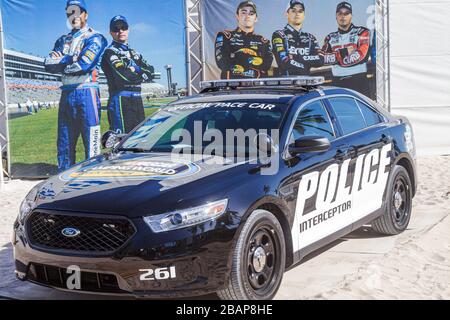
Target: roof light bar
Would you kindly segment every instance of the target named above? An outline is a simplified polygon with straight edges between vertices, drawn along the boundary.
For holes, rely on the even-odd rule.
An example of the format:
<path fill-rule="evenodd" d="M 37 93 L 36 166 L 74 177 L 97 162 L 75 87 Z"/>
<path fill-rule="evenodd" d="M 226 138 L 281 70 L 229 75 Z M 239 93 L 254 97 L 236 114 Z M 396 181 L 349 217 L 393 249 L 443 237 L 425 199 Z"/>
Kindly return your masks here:
<path fill-rule="evenodd" d="M 299 76 L 295 77 L 275 78 L 251 79 L 225 80 L 205 81 L 201 82 L 200 85 L 202 89 L 223 88 L 232 87 L 230 88 L 245 87 L 268 87 L 272 86 L 283 87 L 298 87 L 313 86 L 317 86 L 321 85 L 325 83 L 324 77 L 318 77 Z"/>

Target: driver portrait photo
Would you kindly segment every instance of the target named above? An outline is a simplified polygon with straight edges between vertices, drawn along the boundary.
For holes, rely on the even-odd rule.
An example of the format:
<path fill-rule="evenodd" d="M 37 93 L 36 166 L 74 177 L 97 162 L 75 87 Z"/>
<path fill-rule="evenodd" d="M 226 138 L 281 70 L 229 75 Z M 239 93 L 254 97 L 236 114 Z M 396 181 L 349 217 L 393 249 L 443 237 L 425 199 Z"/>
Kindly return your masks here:
<path fill-rule="evenodd" d="M 287 20 L 288 22 L 284 29 L 274 32 L 272 37 L 273 51 L 275 57 L 278 65 L 278 76 L 303 75 L 309 75 L 311 67 L 323 67 L 324 59 L 315 36 L 307 32 L 303 31 L 303 25 L 305 18 L 305 6 L 303 2 L 298 0 L 291 0 L 288 4 L 286 11 Z"/>
<path fill-rule="evenodd" d="M 226 30 L 218 33 L 215 42 L 215 58 L 217 65 L 221 71 L 221 79 L 261 78 L 267 77 L 269 69 L 271 68 L 273 58 L 271 50 L 270 41 L 265 38 L 261 35 L 255 33 L 255 26 L 258 21 L 258 17 L 256 4 L 251 1 L 244 1 L 239 4 L 236 12 L 236 16 L 238 23 L 238 27 L 234 30 Z"/>
<path fill-rule="evenodd" d="M 338 30 L 327 35 L 324 42 L 323 50 L 325 53 L 325 63 L 332 66 L 333 84 L 337 86 L 352 89 L 370 97 L 370 84 L 367 75 L 367 63 L 370 56 L 370 31 L 366 27 L 356 26 L 352 23 L 353 13 L 353 9 L 351 4 L 347 2 L 342 2 L 337 5 L 336 12 L 336 19 L 338 26 Z"/>

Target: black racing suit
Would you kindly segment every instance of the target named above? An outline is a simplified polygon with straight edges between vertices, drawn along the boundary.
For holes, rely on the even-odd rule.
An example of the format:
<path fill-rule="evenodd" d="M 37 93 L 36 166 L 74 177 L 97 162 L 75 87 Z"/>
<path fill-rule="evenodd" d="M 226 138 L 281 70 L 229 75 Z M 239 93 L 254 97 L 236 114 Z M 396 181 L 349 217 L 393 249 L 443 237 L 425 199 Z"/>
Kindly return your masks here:
<path fill-rule="evenodd" d="M 221 71 L 221 79 L 256 78 L 267 77 L 268 73 L 273 61 L 273 57 L 271 51 L 270 41 L 261 36 L 254 33 L 246 33 L 238 28 L 235 30 L 226 30 L 218 33 L 215 44 L 215 56 L 217 65 Z"/>
<path fill-rule="evenodd" d="M 141 95 L 142 93 L 141 84 L 144 82 L 150 82 L 153 78 L 154 68 L 143 59 L 142 55 L 138 53 L 125 44 L 121 44 L 114 41 L 105 51 L 103 56 L 101 65 L 107 79 L 109 90 L 108 117 L 110 129 L 118 133 L 128 133 L 145 119 L 144 108 Z"/>
<path fill-rule="evenodd" d="M 273 52 L 277 62 L 279 70 L 278 69 L 279 76 L 300 75 L 310 75 L 310 71 L 311 67 L 321 67 L 324 63 L 323 55 L 320 54 L 320 47 L 315 37 L 311 34 L 301 30 L 297 31 L 292 26 L 288 24 L 284 29 L 274 32 L 272 38 Z"/>

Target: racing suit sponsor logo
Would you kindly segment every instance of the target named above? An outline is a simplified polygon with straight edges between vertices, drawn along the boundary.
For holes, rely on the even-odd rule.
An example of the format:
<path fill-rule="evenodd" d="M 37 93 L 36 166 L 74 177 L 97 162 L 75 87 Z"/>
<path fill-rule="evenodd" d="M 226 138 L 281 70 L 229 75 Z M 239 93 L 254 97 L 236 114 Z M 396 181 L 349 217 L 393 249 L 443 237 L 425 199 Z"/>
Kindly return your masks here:
<path fill-rule="evenodd" d="M 295 55 L 302 55 L 300 56 L 310 55 L 310 48 L 302 48 L 290 47 L 289 49 L 289 53 Z"/>
<path fill-rule="evenodd" d="M 352 64 L 357 62 L 361 59 L 361 55 L 357 52 L 356 52 L 351 55 L 343 59 L 344 64 L 347 65 Z"/>
<path fill-rule="evenodd" d="M 324 59 L 324 63 L 327 64 L 335 64 L 336 62 L 336 58 L 335 54 L 325 54 Z"/>
<path fill-rule="evenodd" d="M 301 63 L 293 60 L 292 61 L 291 59 L 290 64 L 299 68 L 303 68 L 305 67 L 304 64 Z"/>
<path fill-rule="evenodd" d="M 244 40 L 235 38 L 232 38 L 230 41 L 231 44 L 234 45 L 239 46 L 243 46 L 244 44 Z"/>
<path fill-rule="evenodd" d="M 90 50 L 87 50 L 85 54 L 85 58 L 86 56 L 89 60 L 90 61 L 92 62 L 95 58 L 96 54 L 95 56 L 95 53 Z"/>
<path fill-rule="evenodd" d="M 294 223 L 292 232 L 294 252 L 309 245 L 350 225 L 371 213 L 381 208 L 389 173 L 388 168 L 391 162 L 390 153 L 392 149 L 392 143 L 380 149 L 375 149 L 354 159 L 348 159 L 340 165 L 332 164 L 322 172 L 316 171 L 304 175 L 299 183 Z M 354 171 L 350 167 L 350 162 L 354 163 Z M 353 181 L 348 175 L 353 171 Z"/>
<path fill-rule="evenodd" d="M 118 61 L 114 63 L 114 67 L 117 68 L 123 67 L 124 65 L 125 64 L 121 61 Z"/>
<path fill-rule="evenodd" d="M 95 126 L 90 128 L 90 132 L 89 137 L 90 145 L 89 152 L 90 150 L 89 158 L 92 158 L 96 156 L 100 155 L 101 151 L 101 142 L 100 144 L 101 139 L 100 134 L 101 136 L 101 131 L 100 126 Z"/>
<path fill-rule="evenodd" d="M 252 56 L 257 56 L 257 54 L 254 50 L 246 48 L 243 48 L 237 51 L 237 52 L 246 54 Z"/>
<path fill-rule="evenodd" d="M 273 41 L 274 44 L 283 44 L 283 40 L 280 38 L 275 38 Z"/>
<path fill-rule="evenodd" d="M 309 56 L 305 56 L 302 58 L 306 61 L 319 61 L 320 59 L 321 58 L 317 55 L 311 56 L 307 55 Z"/>
<path fill-rule="evenodd" d="M 246 70 L 245 69 L 244 67 L 239 65 L 235 65 L 233 68 L 233 73 L 242 73 Z"/>
<path fill-rule="evenodd" d="M 83 62 L 86 63 L 91 63 L 92 61 L 89 57 L 85 56 L 83 56 L 82 59 Z"/>
<path fill-rule="evenodd" d="M 246 71 L 238 74 L 244 75 L 246 77 L 256 77 L 256 73 L 257 74 L 255 70 L 248 70 Z"/>
<path fill-rule="evenodd" d="M 249 63 L 254 66 L 259 66 L 263 63 L 263 59 L 259 57 L 251 57 L 253 58 L 249 58 Z"/>

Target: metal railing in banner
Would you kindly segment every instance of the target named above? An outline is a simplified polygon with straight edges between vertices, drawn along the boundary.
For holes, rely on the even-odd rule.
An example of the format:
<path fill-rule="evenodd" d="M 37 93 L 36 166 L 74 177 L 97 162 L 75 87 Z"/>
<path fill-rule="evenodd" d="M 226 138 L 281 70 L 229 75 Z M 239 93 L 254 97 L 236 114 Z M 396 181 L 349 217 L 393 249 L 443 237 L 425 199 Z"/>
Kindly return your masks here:
<path fill-rule="evenodd" d="M 203 41 L 201 9 L 202 0 L 185 0 L 186 32 L 186 60 L 187 80 L 188 94 L 199 93 L 201 89 L 200 86 L 200 82 L 204 80 L 205 76 L 204 72 L 205 68 L 204 52 L 203 51 L 204 45 Z"/>
<path fill-rule="evenodd" d="M 3 167 L 3 161 L 0 161 L 0 172 L 3 174 L 0 174 L 0 188 L 1 190 L 4 184 L 4 180 Z M 0 151 L 2 147 L 1 143 L 0 142 Z"/>
<path fill-rule="evenodd" d="M 0 163 L 1 161 L 0 172 L 2 180 L 5 174 L 8 178 L 11 171 L 10 168 L 10 161 L 9 136 L 8 123 L 7 104 L 6 79 L 4 57 L 4 36 L 2 14 L 0 9 Z M 3 166 L 4 159 L 6 159 L 6 166 Z"/>
<path fill-rule="evenodd" d="M 185 0 L 186 27 L 186 55 L 188 95 L 200 92 L 200 82 L 205 80 L 205 56 L 203 51 L 204 43 L 202 17 L 202 10 L 203 0 Z M 375 18 L 377 55 L 376 72 L 377 102 L 386 109 L 390 110 L 391 103 L 390 94 L 390 73 L 389 30 L 389 0 L 376 0 L 375 6 L 376 10 Z"/>
<path fill-rule="evenodd" d="M 377 102 L 390 112 L 391 107 L 390 84 L 390 53 L 389 30 L 389 0 L 376 0 L 376 53 L 377 59 L 376 68 L 377 90 Z"/>

